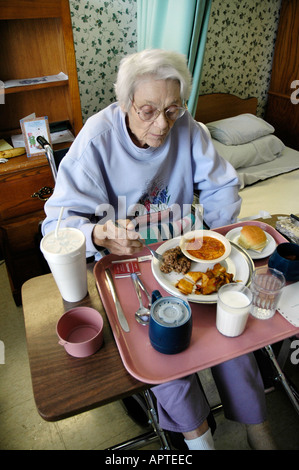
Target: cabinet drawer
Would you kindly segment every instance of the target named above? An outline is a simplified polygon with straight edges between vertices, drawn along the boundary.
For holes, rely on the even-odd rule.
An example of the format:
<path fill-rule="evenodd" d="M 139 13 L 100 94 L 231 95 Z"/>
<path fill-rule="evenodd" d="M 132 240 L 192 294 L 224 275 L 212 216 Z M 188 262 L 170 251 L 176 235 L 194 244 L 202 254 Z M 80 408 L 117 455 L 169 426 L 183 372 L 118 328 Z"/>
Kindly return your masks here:
<path fill-rule="evenodd" d="M 31 250 L 35 249 L 39 230 L 39 224 L 45 217 L 44 211 L 42 210 L 27 216 L 18 217 L 6 222 L 1 225 L 1 230 L 6 253 L 12 253 L 14 257 L 17 253 L 23 253 L 27 250 Z"/>
<path fill-rule="evenodd" d="M 35 197 L 31 196 L 45 186 L 53 188 L 54 184 L 53 177 L 49 166 L 42 166 L 28 169 L 14 173 L 4 174 L 0 176 L 0 221 L 17 217 L 26 214 L 38 211 L 43 209 L 44 202 Z"/>
<path fill-rule="evenodd" d="M 17 305 L 21 305 L 21 287 L 24 282 L 33 277 L 47 273 L 49 269 L 44 259 L 39 247 L 41 236 L 39 228 L 39 223 L 44 219 L 45 215 L 43 211 L 41 211 L 30 215 L 19 217 L 13 220 L 8 221 L 0 226 L 0 239 L 12 292 L 14 299 Z"/>

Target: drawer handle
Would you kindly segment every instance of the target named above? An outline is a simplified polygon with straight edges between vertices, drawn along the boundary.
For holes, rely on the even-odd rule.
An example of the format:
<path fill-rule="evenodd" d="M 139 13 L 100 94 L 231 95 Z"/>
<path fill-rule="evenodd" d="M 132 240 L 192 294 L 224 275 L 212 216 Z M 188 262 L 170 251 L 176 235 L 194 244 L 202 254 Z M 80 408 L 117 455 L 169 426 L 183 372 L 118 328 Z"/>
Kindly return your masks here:
<path fill-rule="evenodd" d="M 47 201 L 52 194 L 53 192 L 53 188 L 45 186 L 38 191 L 31 195 L 32 198 L 37 198 L 42 201 L 44 202 Z"/>

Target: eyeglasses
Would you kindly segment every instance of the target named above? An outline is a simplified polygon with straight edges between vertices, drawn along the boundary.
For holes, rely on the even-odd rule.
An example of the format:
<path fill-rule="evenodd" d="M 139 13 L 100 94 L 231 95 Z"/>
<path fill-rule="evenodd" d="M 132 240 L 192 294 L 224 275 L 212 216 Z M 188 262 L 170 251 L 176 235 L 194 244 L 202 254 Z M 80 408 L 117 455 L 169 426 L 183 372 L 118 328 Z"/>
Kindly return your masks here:
<path fill-rule="evenodd" d="M 165 118 L 171 121 L 175 121 L 179 118 L 183 116 L 187 108 L 185 107 L 181 107 L 174 105 L 170 106 L 164 110 L 160 110 L 150 105 L 145 105 L 140 108 L 137 108 L 132 101 L 132 105 L 134 109 L 140 118 L 140 119 L 144 121 L 151 122 L 155 121 L 163 111 Z"/>

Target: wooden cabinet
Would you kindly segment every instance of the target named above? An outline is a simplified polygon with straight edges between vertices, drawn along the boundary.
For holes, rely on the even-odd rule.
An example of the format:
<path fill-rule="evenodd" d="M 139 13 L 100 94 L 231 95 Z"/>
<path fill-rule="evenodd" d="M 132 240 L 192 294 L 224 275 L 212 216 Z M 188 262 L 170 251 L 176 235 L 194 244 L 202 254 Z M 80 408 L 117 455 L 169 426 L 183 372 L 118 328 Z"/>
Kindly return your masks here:
<path fill-rule="evenodd" d="M 0 107 L 0 136 L 9 142 L 12 135 L 21 134 L 20 119 L 34 112 L 37 117 L 48 116 L 49 125 L 63 121 L 76 137 L 82 126 L 82 118 L 79 93 L 70 13 L 68 0 L 0 0 L 0 80 L 3 82 L 14 79 L 26 79 L 58 74 L 62 72 L 68 77 L 60 82 L 32 83 L 30 85 L 5 88 Z M 44 272 L 45 265 L 38 246 L 38 238 L 39 222 L 44 219 L 43 201 L 31 196 L 44 187 L 55 187 L 51 171 L 45 156 L 37 156 L 29 158 L 25 155 L 13 158 L 4 164 L 0 164 L 0 236 L 2 255 L 5 259 L 13 295 L 17 304 L 21 303 L 20 290 L 22 284 L 28 279 Z M 62 149 L 70 144 L 58 144 L 54 149 Z"/>
<path fill-rule="evenodd" d="M 26 280 L 46 272 L 47 268 L 39 249 L 39 224 L 44 218 L 44 202 L 35 195 L 43 187 L 54 188 L 54 181 L 51 171 L 45 156 L 28 158 L 24 155 L 9 160 L 6 164 L 0 164 L 0 233 L 1 249 L 5 260 L 12 293 L 16 304 L 21 305 L 21 286 Z"/>
<path fill-rule="evenodd" d="M 19 129 L 19 120 L 35 111 L 37 117 L 48 116 L 49 123 L 68 120 L 75 136 L 82 127 L 82 118 L 79 93 L 69 5 L 68 0 L 0 0 L 0 47 L 1 55 L 0 68 L 0 80 L 23 79 L 53 75 L 63 72 L 67 75 L 69 79 L 59 82 L 41 83 L 5 89 L 5 104 L 1 105 L 0 124 L 0 136 L 10 135 Z"/>
<path fill-rule="evenodd" d="M 265 119 L 273 125 L 275 129 L 275 134 L 288 146 L 299 150 L 299 90 L 299 73 L 299 4 L 298 0 L 283 0 L 281 8 L 279 24 L 275 47 L 275 51 L 273 63 L 270 88 L 268 94 L 268 100 Z"/>

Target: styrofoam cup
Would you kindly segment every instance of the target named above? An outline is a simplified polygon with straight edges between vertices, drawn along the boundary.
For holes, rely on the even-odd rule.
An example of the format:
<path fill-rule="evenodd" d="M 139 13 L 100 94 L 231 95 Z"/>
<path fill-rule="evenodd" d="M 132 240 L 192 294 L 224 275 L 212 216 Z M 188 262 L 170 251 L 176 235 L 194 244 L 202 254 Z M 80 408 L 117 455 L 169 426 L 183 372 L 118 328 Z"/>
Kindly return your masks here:
<path fill-rule="evenodd" d="M 79 229 L 73 228 L 60 228 L 56 237 L 55 231 L 51 232 L 43 237 L 41 241 L 40 248 L 48 264 L 63 299 L 70 302 L 76 302 L 81 300 L 87 295 L 87 277 L 86 254 L 86 247 L 85 236 Z"/>

